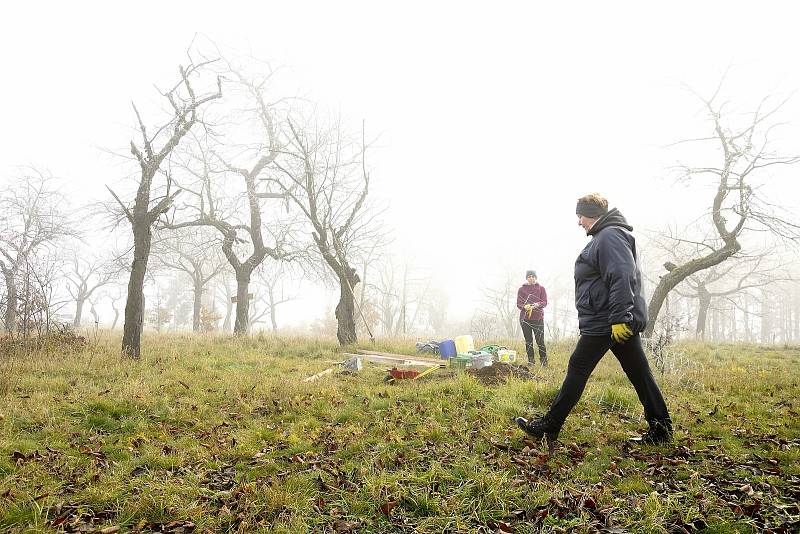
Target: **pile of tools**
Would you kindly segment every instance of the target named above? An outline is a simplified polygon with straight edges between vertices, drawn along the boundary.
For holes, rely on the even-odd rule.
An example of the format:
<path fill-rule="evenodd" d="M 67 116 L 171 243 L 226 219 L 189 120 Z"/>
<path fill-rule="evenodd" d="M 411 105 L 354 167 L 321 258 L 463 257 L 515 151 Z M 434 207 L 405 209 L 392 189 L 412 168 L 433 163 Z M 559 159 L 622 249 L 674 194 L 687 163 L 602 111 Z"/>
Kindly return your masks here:
<path fill-rule="evenodd" d="M 348 358 L 332 367 L 305 379 L 304 382 L 310 382 L 331 373 L 337 369 L 361 370 L 363 360 L 390 367 L 387 371 L 387 376 L 383 379 L 387 382 L 393 382 L 397 380 L 417 380 L 432 373 L 438 369 L 446 367 L 446 362 L 438 359 L 423 357 L 363 350 L 356 350 L 357 354 L 349 353 L 344 353 Z M 397 367 L 422 367 L 424 370 L 400 369 Z"/>

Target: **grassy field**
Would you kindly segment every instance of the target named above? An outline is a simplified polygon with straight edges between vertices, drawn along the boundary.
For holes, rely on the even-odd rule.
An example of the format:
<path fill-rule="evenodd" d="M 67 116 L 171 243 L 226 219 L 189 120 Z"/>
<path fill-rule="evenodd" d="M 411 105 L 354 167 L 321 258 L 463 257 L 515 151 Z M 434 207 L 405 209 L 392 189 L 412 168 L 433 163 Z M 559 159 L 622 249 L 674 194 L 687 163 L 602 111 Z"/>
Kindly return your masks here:
<path fill-rule="evenodd" d="M 334 342 L 304 339 L 146 336 L 141 362 L 120 359 L 117 338 L 103 337 L 81 344 L 57 343 L 36 351 L 6 348 L 0 359 L 0 532 L 611 532 L 796 532 L 800 526 L 800 347 L 677 345 L 666 358 L 663 374 L 656 373 L 677 425 L 673 445 L 641 448 L 628 440 L 646 428 L 633 390 L 610 353 L 600 364 L 553 451 L 525 438 L 511 422 L 512 416 L 544 411 L 561 383 L 572 344 L 552 345 L 549 369 L 535 371 L 533 378 L 488 385 L 462 372 L 440 370 L 420 380 L 384 383 L 385 369 L 369 363 L 358 373 L 335 373 L 308 384 L 302 380 L 342 359 Z M 377 351 L 413 353 L 413 341 L 377 342 Z"/>

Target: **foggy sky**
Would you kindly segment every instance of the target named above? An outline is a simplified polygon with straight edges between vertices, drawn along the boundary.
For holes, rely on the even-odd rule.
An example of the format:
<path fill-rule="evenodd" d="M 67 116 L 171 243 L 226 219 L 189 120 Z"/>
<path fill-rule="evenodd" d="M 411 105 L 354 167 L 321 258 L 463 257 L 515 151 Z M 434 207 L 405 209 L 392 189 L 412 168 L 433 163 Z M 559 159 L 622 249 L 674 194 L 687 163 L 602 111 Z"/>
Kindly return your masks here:
<path fill-rule="evenodd" d="M 70 180 L 70 195 L 76 204 L 107 195 L 104 185 L 119 186 L 122 167 L 106 150 L 125 151 L 134 122 L 130 103 L 152 104 L 159 99 L 154 87 L 171 84 L 195 33 L 285 68 L 285 86 L 355 120 L 366 119 L 368 133 L 380 141 L 366 159 L 372 172 L 374 200 L 387 208 L 384 218 L 396 237 L 391 250 L 430 275 L 451 294 L 452 317 L 469 317 L 480 286 L 505 271 L 538 270 L 542 282 L 571 277 L 573 260 L 586 241 L 574 217 L 575 198 L 588 192 L 599 191 L 626 215 L 637 231 L 691 222 L 710 200 L 709 188 L 676 186 L 669 170 L 676 155 L 666 144 L 708 134 L 699 101 L 680 85 L 686 83 L 704 96 L 712 94 L 725 71 L 729 72 L 723 91 L 735 110 L 751 110 L 765 94 L 784 96 L 800 88 L 800 68 L 796 62 L 798 9 L 788 2 L 673 2 L 657 8 L 634 2 L 607 3 L 575 2 L 562 6 L 517 2 L 402 2 L 391 6 L 373 2 L 227 2 L 137 2 L 134 9 L 99 3 L 31 2 L 4 7 L 5 27 L 0 35 L 4 72 L 0 95 L 2 180 L 9 180 L 18 165 L 34 164 Z M 791 173 L 773 176 L 773 197 L 794 209 L 800 188 Z M 335 302 L 333 294 L 316 292 L 286 308 L 284 323 L 308 318 L 309 302 Z M 781 115 L 793 124 L 780 141 L 789 150 L 798 151 L 798 103 L 792 100 Z"/>

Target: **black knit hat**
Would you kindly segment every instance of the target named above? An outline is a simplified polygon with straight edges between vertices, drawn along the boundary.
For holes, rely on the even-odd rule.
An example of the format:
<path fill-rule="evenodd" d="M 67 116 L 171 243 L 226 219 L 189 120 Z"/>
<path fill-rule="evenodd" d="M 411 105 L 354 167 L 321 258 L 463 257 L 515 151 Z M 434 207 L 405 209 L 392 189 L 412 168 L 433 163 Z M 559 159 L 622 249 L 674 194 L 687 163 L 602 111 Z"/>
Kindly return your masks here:
<path fill-rule="evenodd" d="M 576 208 L 576 214 L 582 216 L 593 218 L 598 218 L 605 214 L 608 210 L 596 204 L 588 202 L 582 202 L 578 201 Z"/>
<path fill-rule="evenodd" d="M 525 278 L 532 276 L 537 277 L 536 271 L 532 270 L 527 270 L 525 276 Z"/>

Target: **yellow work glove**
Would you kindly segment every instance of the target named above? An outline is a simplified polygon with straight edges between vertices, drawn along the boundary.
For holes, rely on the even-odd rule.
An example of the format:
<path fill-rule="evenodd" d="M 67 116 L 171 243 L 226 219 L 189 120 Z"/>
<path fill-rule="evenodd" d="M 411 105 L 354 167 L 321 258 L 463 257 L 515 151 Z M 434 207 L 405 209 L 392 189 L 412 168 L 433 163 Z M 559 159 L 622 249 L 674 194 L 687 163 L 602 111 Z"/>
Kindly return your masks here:
<path fill-rule="evenodd" d="M 533 305 L 529 304 L 525 304 L 523 307 L 526 313 L 526 318 L 530 319 L 532 315 L 533 307 Z"/>
<path fill-rule="evenodd" d="M 622 343 L 626 341 L 633 336 L 633 332 L 627 324 L 623 323 L 619 323 L 615 324 L 612 324 L 612 332 L 611 336 L 612 340 L 618 343 Z"/>

